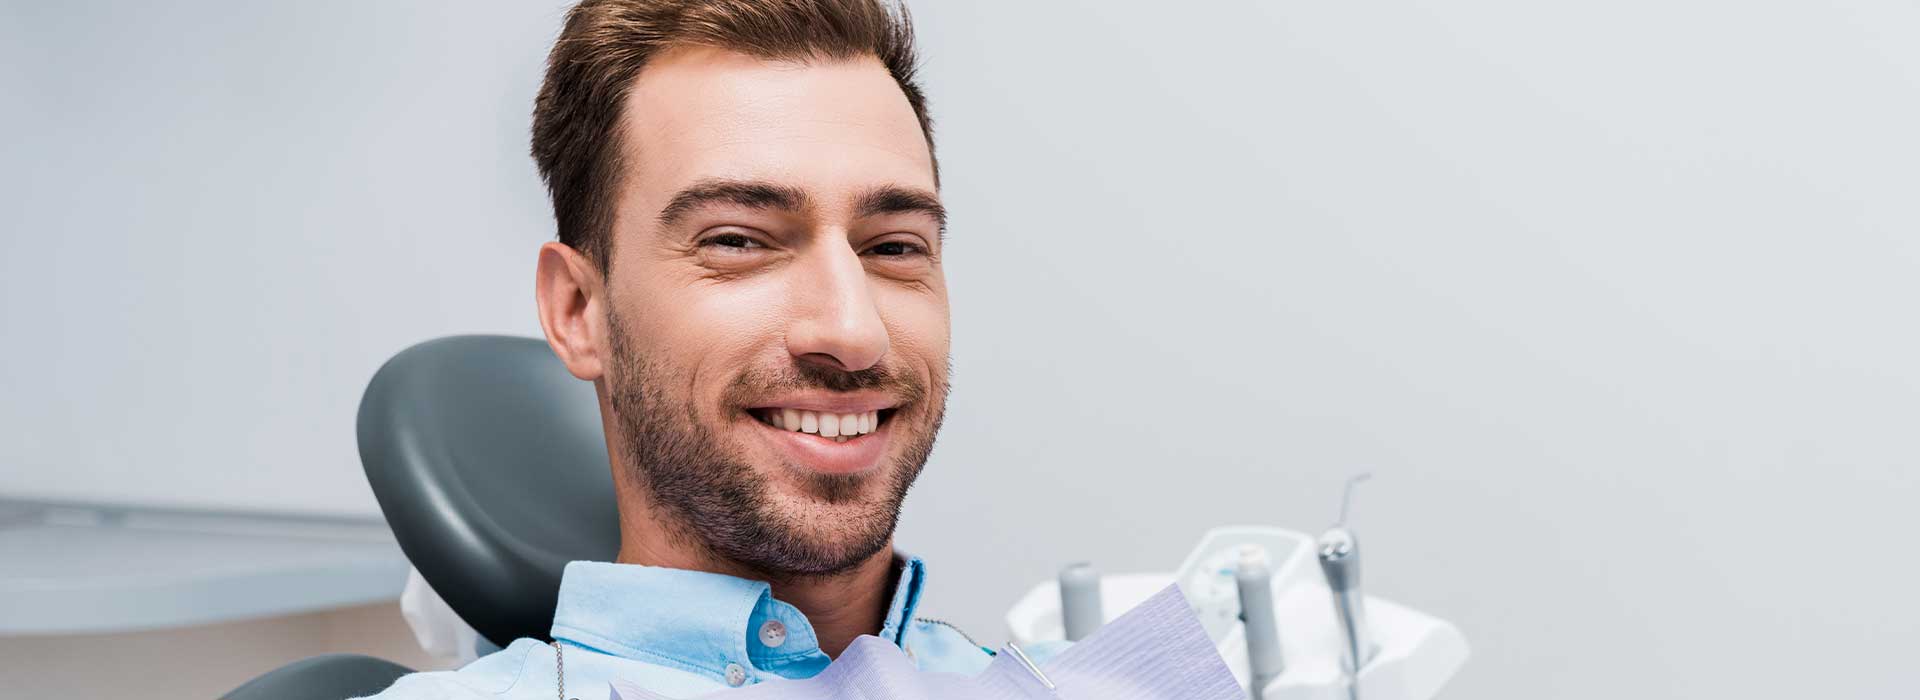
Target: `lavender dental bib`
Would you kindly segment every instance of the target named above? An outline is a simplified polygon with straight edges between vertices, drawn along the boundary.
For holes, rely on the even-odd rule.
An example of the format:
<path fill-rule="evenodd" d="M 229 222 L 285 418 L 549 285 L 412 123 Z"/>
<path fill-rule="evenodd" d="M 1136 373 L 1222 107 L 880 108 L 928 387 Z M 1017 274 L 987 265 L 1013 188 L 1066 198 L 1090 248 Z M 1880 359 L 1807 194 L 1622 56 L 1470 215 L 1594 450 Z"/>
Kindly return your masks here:
<path fill-rule="evenodd" d="M 715 700 L 969 700 L 988 698 L 1022 698 L 1079 700 L 1242 700 L 1244 694 L 1178 590 L 1171 586 L 1064 651 L 1039 669 L 1056 688 L 1048 691 L 1043 682 L 1008 653 L 1000 653 L 986 669 L 975 675 L 920 671 L 900 648 L 876 637 L 861 636 L 820 674 L 806 679 L 780 680 L 701 696 Z M 622 681 L 614 681 L 610 700 L 671 700 Z"/>

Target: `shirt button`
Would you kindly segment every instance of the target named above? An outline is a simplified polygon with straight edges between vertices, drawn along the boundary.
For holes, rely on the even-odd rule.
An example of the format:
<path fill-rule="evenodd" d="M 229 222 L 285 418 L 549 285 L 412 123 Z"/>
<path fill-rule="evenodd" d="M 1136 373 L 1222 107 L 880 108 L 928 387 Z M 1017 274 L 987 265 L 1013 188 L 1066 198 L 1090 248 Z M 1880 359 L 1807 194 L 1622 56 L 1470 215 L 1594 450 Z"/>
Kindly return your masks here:
<path fill-rule="evenodd" d="M 787 637 L 787 632 L 784 624 L 777 620 L 767 620 L 759 629 L 758 635 L 761 642 L 769 648 L 776 648 L 783 645 Z"/>
<path fill-rule="evenodd" d="M 902 649 L 906 657 L 911 661 L 917 662 L 917 658 L 911 646 L 903 644 Z"/>
<path fill-rule="evenodd" d="M 727 684 L 736 687 L 743 685 L 746 680 L 746 673 L 743 667 L 735 663 L 729 663 L 725 670 Z"/>

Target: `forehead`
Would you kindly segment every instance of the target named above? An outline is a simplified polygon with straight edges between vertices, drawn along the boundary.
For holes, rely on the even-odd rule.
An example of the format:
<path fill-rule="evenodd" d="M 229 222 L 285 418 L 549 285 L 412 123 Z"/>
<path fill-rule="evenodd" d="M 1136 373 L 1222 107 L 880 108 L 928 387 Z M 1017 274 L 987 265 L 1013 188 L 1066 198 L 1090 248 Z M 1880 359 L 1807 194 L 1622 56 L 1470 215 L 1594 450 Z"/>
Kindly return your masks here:
<path fill-rule="evenodd" d="M 822 201 L 833 202 L 838 195 L 886 184 L 935 189 L 931 156 L 914 112 L 897 84 L 876 57 L 803 62 L 771 61 L 710 47 L 675 47 L 653 58 L 636 78 L 627 98 L 621 124 L 626 170 L 623 189 L 632 202 L 658 208 L 672 192 L 697 181 L 715 178 L 775 181 L 816 192 Z"/>

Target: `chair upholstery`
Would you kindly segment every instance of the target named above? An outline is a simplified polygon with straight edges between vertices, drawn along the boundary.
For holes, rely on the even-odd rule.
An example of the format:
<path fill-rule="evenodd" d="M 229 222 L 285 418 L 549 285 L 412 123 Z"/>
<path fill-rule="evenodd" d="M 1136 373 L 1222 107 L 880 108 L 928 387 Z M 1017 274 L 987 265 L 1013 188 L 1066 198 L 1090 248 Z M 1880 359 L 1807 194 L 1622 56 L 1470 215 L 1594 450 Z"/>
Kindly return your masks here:
<path fill-rule="evenodd" d="M 341 700 L 375 694 L 385 689 L 401 676 L 411 672 L 407 667 L 373 657 L 349 654 L 332 654 L 313 657 L 289 664 L 252 680 L 223 696 L 221 700 Z"/>
<path fill-rule="evenodd" d="M 520 637 L 548 638 L 563 567 L 571 560 L 612 560 L 618 548 L 618 518 L 597 400 L 592 385 L 572 377 L 543 341 L 515 336 L 451 336 L 414 345 L 391 358 L 372 378 L 358 410 L 357 434 L 363 467 L 382 510 L 403 551 L 437 593 L 481 635 L 501 647 Z"/>

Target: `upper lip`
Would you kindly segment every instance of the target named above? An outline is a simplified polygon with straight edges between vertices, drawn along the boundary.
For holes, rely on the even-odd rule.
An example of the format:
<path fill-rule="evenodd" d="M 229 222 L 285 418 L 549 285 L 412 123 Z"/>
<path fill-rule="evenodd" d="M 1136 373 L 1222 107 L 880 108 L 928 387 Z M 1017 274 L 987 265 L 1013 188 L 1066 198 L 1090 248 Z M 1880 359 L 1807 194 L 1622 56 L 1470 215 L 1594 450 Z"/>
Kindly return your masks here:
<path fill-rule="evenodd" d="M 781 408 L 815 412 L 847 414 L 892 409 L 902 404 L 901 399 L 883 392 L 873 391 L 840 392 L 818 391 L 808 391 L 785 394 L 756 401 L 748 409 Z"/>

